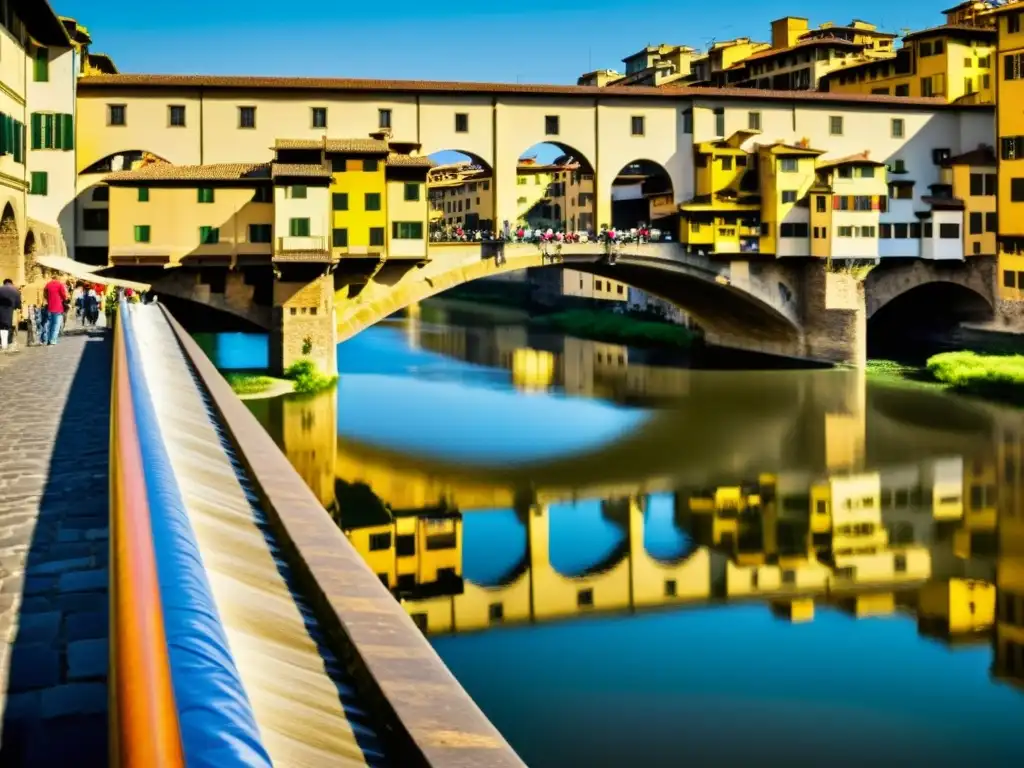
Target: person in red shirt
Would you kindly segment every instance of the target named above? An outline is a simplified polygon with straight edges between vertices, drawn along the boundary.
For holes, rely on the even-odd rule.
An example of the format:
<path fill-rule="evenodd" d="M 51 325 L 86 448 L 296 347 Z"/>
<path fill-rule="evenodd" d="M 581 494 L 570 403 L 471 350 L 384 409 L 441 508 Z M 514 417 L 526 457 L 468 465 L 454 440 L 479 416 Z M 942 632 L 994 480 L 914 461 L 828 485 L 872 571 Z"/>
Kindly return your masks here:
<path fill-rule="evenodd" d="M 46 317 L 42 339 L 42 344 L 55 345 L 59 337 L 64 317 L 65 307 L 68 297 L 67 289 L 61 281 L 52 277 L 43 289 Z"/>

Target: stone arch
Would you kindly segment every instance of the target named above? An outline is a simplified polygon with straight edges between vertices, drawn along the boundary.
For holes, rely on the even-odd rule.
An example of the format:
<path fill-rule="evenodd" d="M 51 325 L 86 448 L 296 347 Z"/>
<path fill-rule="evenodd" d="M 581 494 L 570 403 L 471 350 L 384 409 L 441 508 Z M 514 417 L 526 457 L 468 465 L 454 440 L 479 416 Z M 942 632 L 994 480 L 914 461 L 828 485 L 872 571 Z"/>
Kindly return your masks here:
<path fill-rule="evenodd" d="M 674 201 L 676 192 L 669 170 L 660 163 L 644 158 L 638 158 L 628 162 L 619 169 L 612 181 L 609 192 L 612 206 L 612 226 L 621 229 L 636 227 L 640 223 L 675 233 L 678 227 L 678 209 Z"/>
<path fill-rule="evenodd" d="M 24 266 L 24 255 L 22 249 L 16 214 L 12 205 L 9 201 L 4 207 L 0 220 L 0 279 L 12 279 L 16 285 L 21 286 L 25 283 Z"/>
<path fill-rule="evenodd" d="M 942 286 L 951 285 L 963 289 L 985 303 L 991 313 L 995 303 L 995 259 L 987 257 L 969 257 L 964 262 L 956 261 L 948 262 L 919 260 L 902 260 L 898 263 L 888 263 L 884 261 L 870 272 L 865 281 L 866 314 L 869 320 L 893 301 L 914 291 L 935 284 Z M 950 289 L 962 296 L 967 294 Z"/>
<path fill-rule="evenodd" d="M 37 239 L 35 232 L 30 228 L 27 232 L 23 248 L 25 273 L 24 278 L 26 285 L 42 278 L 42 269 L 36 262 L 35 256 L 39 249 L 40 244 Z"/>
<path fill-rule="evenodd" d="M 577 231 L 596 232 L 596 194 L 594 166 L 585 153 L 562 141 L 542 140 L 524 147 L 516 159 L 516 184 L 514 194 L 514 216 L 503 214 L 512 224 L 559 231 Z"/>
<path fill-rule="evenodd" d="M 93 174 L 108 173 L 120 170 L 130 170 L 133 163 L 142 161 L 146 165 L 154 162 L 165 163 L 171 162 L 161 156 L 144 149 L 123 149 L 109 154 L 84 167 L 79 173 L 80 176 Z"/>
<path fill-rule="evenodd" d="M 460 148 L 438 150 L 427 155 L 436 163 L 427 176 L 427 190 L 430 220 L 429 226 L 435 240 L 444 233 L 456 227 L 473 230 L 494 231 L 495 188 L 493 167 L 479 155 Z"/>

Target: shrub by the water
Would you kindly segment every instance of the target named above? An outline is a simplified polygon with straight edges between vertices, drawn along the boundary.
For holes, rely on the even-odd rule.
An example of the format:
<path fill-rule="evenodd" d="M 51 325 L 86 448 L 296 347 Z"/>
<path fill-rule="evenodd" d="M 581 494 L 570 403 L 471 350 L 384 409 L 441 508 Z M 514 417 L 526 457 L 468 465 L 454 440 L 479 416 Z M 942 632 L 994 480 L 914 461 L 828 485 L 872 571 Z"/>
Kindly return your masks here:
<path fill-rule="evenodd" d="M 298 393 L 311 394 L 319 392 L 334 386 L 338 379 L 338 375 L 327 375 L 320 372 L 315 363 L 308 359 L 300 359 L 290 366 L 284 372 L 284 378 L 294 381 L 294 391 Z"/>
<path fill-rule="evenodd" d="M 258 394 L 266 391 L 274 385 L 276 380 L 272 377 L 252 374 L 228 373 L 225 376 L 233 391 L 237 394 L 247 395 L 252 394 Z"/>
<path fill-rule="evenodd" d="M 927 361 L 928 371 L 939 381 L 954 389 L 989 397 L 1024 402 L 1024 355 L 997 356 L 981 355 L 967 351 L 942 353 L 934 356 Z"/>

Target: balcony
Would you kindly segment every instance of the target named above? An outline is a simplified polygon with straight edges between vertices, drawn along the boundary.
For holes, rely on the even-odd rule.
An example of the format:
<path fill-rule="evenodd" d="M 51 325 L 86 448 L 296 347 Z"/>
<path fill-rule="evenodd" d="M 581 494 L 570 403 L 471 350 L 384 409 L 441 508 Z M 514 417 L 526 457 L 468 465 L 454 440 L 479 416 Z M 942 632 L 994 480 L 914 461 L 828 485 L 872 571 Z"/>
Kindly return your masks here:
<path fill-rule="evenodd" d="M 273 259 L 276 262 L 332 262 L 332 255 L 327 243 L 327 237 L 320 235 L 316 236 L 309 235 L 305 236 L 279 236 L 276 241 Z"/>

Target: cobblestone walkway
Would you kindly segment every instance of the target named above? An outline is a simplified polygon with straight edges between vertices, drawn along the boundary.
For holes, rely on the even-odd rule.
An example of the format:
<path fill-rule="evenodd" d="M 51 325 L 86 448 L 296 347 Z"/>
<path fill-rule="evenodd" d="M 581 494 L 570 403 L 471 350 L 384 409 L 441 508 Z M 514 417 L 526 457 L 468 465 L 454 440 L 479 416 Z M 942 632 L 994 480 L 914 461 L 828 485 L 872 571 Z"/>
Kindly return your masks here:
<path fill-rule="evenodd" d="M 0 354 L 0 663 L 0 766 L 103 766 L 107 765 L 108 507 L 108 458 L 111 343 L 107 335 L 65 335 L 56 347 L 27 347 L 16 353 Z"/>

